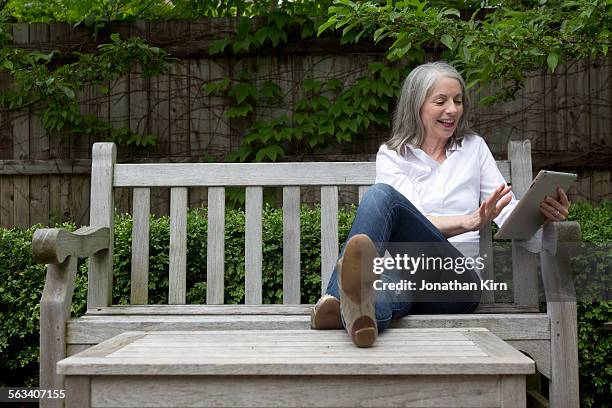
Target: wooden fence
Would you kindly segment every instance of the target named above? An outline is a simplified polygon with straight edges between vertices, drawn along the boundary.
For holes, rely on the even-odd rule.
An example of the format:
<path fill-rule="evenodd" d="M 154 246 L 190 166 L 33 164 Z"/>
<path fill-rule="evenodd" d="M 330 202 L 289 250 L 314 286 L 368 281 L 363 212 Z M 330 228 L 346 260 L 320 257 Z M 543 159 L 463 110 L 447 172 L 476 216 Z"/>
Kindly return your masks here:
<path fill-rule="evenodd" d="M 253 73 L 256 84 L 268 80 L 279 84 L 283 91 L 283 101 L 273 106 L 257 106 L 256 119 L 277 117 L 291 112 L 295 101 L 303 97 L 301 85 L 305 79 L 325 80 L 334 76 L 347 85 L 353 83 L 366 72 L 369 62 L 383 60 L 383 50 L 365 46 L 340 46 L 336 39 L 325 38 L 317 41 L 295 41 L 284 47 L 255 54 L 210 57 L 207 52 L 210 42 L 234 30 L 235 21 L 230 18 L 191 21 L 165 22 L 140 22 L 114 25 L 109 31 L 118 31 L 125 35 L 143 35 L 151 44 L 162 47 L 178 59 L 167 75 L 144 79 L 137 70 L 106 85 L 110 92 L 104 94 L 92 86 L 78 93 L 82 112 L 104 118 L 117 127 L 127 127 L 141 134 L 154 134 L 158 141 L 156 147 L 144 149 L 119 148 L 118 162 L 167 161 L 202 161 L 204 154 L 220 158 L 238 146 L 249 121 L 226 118 L 229 99 L 204 95 L 202 88 L 205 84 L 228 76 L 234 78 L 243 70 Z M 511 139 L 531 139 L 534 152 L 534 167 L 578 171 L 580 180 L 571 191 L 571 199 L 597 202 L 610 198 L 610 185 L 612 154 L 612 58 L 599 61 L 584 60 L 559 66 L 555 74 L 532 72 L 515 101 L 479 108 L 479 95 L 473 93 L 472 127 L 485 138 L 498 158 L 505 156 L 507 141 Z M 46 224 L 72 218 L 79 224 L 87 224 L 89 199 L 89 169 L 93 137 L 78 137 L 46 132 L 33 112 L 0 112 L 0 226 L 26 226 L 36 223 Z M 15 46 L 33 50 L 94 51 L 97 44 L 88 33 L 64 24 L 17 24 L 12 27 Z M 371 131 L 350 144 L 333 146 L 304 158 L 308 160 L 373 160 L 378 147 L 388 136 L 387 131 Z M 159 188 L 152 196 L 152 211 L 158 214 L 168 214 L 169 192 Z M 131 211 L 131 192 L 119 190 L 115 197 L 119 212 Z M 205 203 L 205 190 L 193 189 L 190 193 L 190 207 Z M 0 76 L 0 90 L 10 86 L 9 78 Z M 343 201 L 354 200 L 355 191 L 344 191 Z M 312 192 L 307 192 L 304 200 L 312 200 Z"/>

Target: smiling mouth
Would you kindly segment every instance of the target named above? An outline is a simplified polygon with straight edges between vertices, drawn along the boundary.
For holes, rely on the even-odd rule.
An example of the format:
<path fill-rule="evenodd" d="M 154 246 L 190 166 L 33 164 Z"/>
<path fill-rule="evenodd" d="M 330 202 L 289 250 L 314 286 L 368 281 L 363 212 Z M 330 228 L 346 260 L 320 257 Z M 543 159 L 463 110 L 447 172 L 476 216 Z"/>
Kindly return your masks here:
<path fill-rule="evenodd" d="M 456 121 L 451 119 L 446 119 L 444 120 L 438 120 L 437 122 L 441 124 L 442 124 L 443 127 L 447 128 L 451 128 L 455 126 Z"/>

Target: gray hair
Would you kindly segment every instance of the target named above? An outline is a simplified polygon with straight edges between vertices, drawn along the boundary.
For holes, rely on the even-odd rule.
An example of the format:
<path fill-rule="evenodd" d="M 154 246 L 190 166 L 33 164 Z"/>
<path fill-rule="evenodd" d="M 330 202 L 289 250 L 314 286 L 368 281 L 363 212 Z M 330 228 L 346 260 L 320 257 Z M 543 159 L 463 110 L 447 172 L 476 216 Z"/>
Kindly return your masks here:
<path fill-rule="evenodd" d="M 463 113 L 460 118 L 456 129 L 447 144 L 461 143 L 464 135 L 472 133 L 467 120 L 470 106 L 464 80 L 455 68 L 445 62 L 432 62 L 418 66 L 412 70 L 403 83 L 400 98 L 394 113 L 391 138 L 385 143 L 389 149 L 394 150 L 399 154 L 405 145 L 409 144 L 414 147 L 421 148 L 426 133 L 420 115 L 420 111 L 428 95 L 431 91 L 437 79 L 444 76 L 455 79 L 460 83 L 462 90 Z"/>

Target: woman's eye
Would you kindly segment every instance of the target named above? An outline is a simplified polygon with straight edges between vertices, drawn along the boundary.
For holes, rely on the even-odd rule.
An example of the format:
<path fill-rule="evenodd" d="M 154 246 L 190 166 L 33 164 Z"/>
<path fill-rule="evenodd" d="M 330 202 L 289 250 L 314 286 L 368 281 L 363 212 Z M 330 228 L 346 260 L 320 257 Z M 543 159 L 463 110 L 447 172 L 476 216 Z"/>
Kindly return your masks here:
<path fill-rule="evenodd" d="M 455 104 L 461 105 L 462 104 L 462 100 L 457 100 L 456 99 Z"/>

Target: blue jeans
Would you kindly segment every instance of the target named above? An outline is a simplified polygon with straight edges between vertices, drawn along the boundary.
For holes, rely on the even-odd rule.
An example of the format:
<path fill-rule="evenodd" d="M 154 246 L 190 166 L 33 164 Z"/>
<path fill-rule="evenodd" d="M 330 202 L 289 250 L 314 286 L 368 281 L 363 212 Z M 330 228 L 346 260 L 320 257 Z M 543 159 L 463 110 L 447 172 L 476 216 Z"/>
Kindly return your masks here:
<path fill-rule="evenodd" d="M 416 253 L 409 254 L 416 257 L 423 255 L 455 259 L 464 257 L 423 214 L 404 196 L 388 184 L 375 184 L 367 190 L 359 206 L 347 240 L 357 234 L 365 234 L 374 242 L 380 256 L 384 256 L 386 250 L 395 258 L 400 247 Z M 414 291 L 376 290 L 376 317 L 379 331 L 386 329 L 392 320 L 409 314 L 449 314 L 473 312 L 480 302 L 480 289 L 457 294 L 450 291 L 439 292 L 424 299 L 422 291 Z M 446 282 L 455 280 L 466 283 L 473 283 L 480 288 L 480 279 L 473 267 L 460 274 L 444 268 L 438 268 L 434 270 L 420 271 L 413 276 L 405 270 L 388 270 L 380 277 L 383 282 L 399 282 L 403 279 L 425 278 L 429 282 Z M 326 293 L 340 299 L 336 266 L 327 287 Z M 343 257 L 346 241 L 339 256 Z"/>

